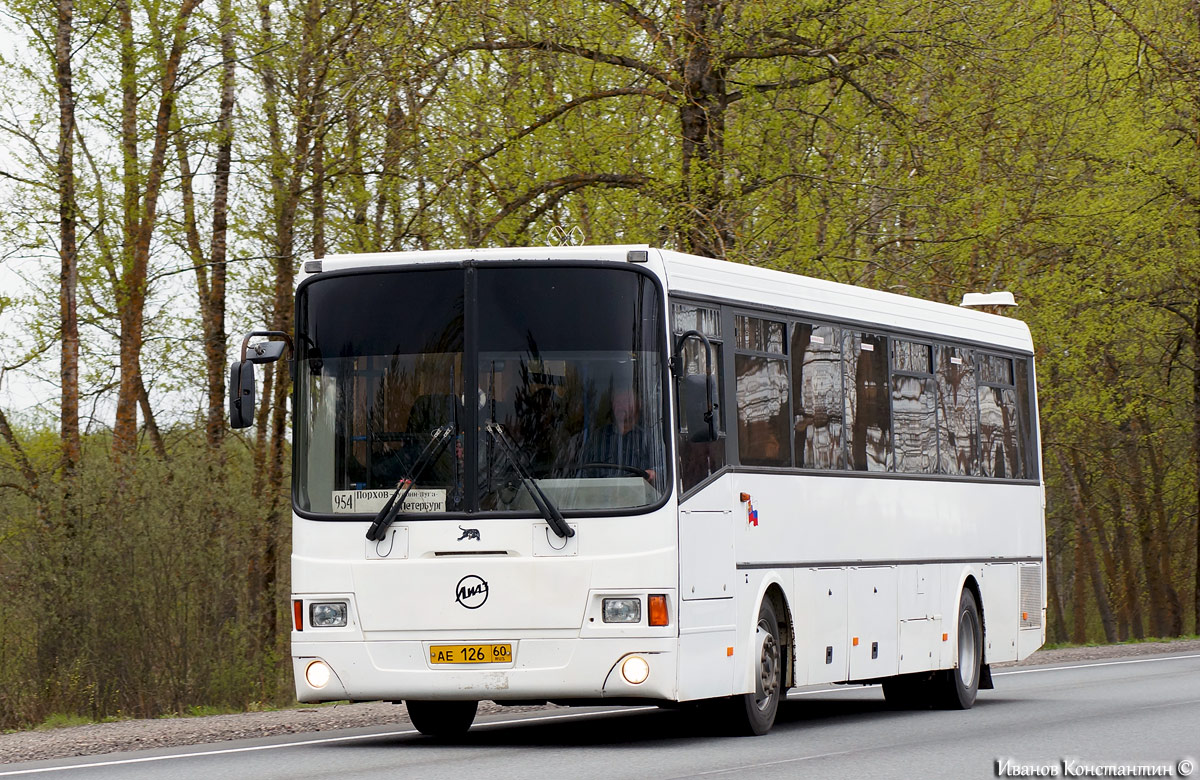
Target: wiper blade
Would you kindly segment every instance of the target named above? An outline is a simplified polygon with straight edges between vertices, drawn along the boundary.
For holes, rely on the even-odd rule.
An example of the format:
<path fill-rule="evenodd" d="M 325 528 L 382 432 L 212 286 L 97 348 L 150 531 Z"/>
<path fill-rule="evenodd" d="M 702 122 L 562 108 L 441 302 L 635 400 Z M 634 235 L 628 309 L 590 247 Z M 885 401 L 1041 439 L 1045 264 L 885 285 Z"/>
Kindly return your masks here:
<path fill-rule="evenodd" d="M 537 483 L 521 459 L 519 451 L 499 422 L 487 421 L 484 428 L 494 437 L 526 486 L 535 504 L 550 527 L 559 538 L 570 538 L 577 532 L 566 523 L 561 513 Z"/>
<path fill-rule="evenodd" d="M 445 425 L 433 430 L 431 439 L 405 474 L 399 481 L 395 490 L 385 505 L 376 516 L 366 535 L 367 540 L 382 541 L 385 537 L 387 528 L 394 522 L 408 494 L 426 467 L 440 456 L 452 436 L 451 425 Z"/>

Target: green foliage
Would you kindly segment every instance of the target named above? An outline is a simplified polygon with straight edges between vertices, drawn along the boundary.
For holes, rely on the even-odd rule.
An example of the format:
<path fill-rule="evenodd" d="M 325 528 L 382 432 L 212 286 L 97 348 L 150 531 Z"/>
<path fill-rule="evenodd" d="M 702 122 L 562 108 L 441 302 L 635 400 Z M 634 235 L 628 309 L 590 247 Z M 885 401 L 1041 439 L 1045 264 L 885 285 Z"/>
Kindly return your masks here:
<path fill-rule="evenodd" d="M 93 720 L 109 716 L 146 717 L 198 707 L 242 710 L 255 702 L 282 703 L 291 700 L 291 674 L 277 649 L 258 647 L 248 628 L 258 617 L 246 613 L 246 573 L 262 512 L 250 499 L 250 468 L 245 448 L 236 440 L 228 442 L 226 465 L 218 465 L 203 446 L 203 432 L 191 431 L 172 452 L 170 463 L 142 454 L 126 470 L 109 460 L 107 442 L 90 439 L 85 444 L 86 457 L 73 483 L 60 480 L 46 490 L 47 503 L 41 513 L 31 500 L 9 494 L 0 511 L 0 589 L 0 653 L 6 660 L 0 671 L 0 728 L 40 723 L 55 713 L 69 713 Z"/>

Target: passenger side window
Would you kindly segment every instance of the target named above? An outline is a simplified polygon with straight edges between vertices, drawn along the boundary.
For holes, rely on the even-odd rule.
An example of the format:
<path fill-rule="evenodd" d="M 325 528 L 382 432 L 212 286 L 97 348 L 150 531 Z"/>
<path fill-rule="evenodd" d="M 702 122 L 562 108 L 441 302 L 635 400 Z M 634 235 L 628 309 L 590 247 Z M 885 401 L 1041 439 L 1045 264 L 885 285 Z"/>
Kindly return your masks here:
<path fill-rule="evenodd" d="M 843 429 L 844 416 L 841 359 L 841 330 L 833 326 L 798 323 L 793 328 L 791 344 L 793 415 L 792 423 L 796 466 L 801 468 L 836 469 L 844 468 Z"/>
<path fill-rule="evenodd" d="M 893 471 L 905 473 L 932 474 L 938 470 L 938 444 L 936 410 L 936 385 L 933 374 L 931 345 L 894 339 L 893 344 L 893 372 L 891 382 L 891 395 L 894 435 L 894 452 Z"/>
<path fill-rule="evenodd" d="M 685 493 L 725 466 L 725 441 L 723 436 L 714 442 L 693 443 L 680 429 L 677 436 L 679 461 L 678 466 L 681 489 Z M 712 365 L 717 379 L 719 404 L 724 394 L 720 309 L 681 302 L 672 304 L 672 329 L 676 337 L 689 330 L 698 330 L 708 337 L 713 346 Z M 700 340 L 692 338 L 686 341 L 679 357 L 683 364 L 683 373 L 693 375 L 705 373 L 705 350 Z M 718 406 L 717 415 L 719 431 L 724 431 L 725 411 Z M 683 410 L 677 410 L 681 428 L 684 424 Z"/>
<path fill-rule="evenodd" d="M 887 390 L 888 370 L 887 335 L 847 331 L 843 332 L 843 358 L 847 440 L 847 450 L 850 469 L 863 471 L 887 471 L 891 447 L 891 428 L 889 395 Z"/>
<path fill-rule="evenodd" d="M 1031 358 L 1017 358 L 1014 362 L 1019 421 L 1018 434 L 1018 447 L 1020 454 L 1020 459 L 1024 466 L 1023 474 L 1015 475 L 1030 479 L 1037 479 L 1039 463 L 1037 458 L 1032 455 L 1035 451 L 1034 428 L 1036 409 L 1033 402 L 1030 369 Z"/>
<path fill-rule="evenodd" d="M 978 474 L 978 410 L 976 392 L 976 377 L 971 351 L 962 348 L 939 345 L 936 349 L 936 376 L 938 393 L 939 473 L 951 475 L 973 476 Z"/>
<path fill-rule="evenodd" d="M 791 466 L 791 450 L 789 385 L 785 346 L 786 324 L 781 322 L 737 314 L 735 318 L 735 356 L 736 392 L 739 462 L 744 465 L 765 466 Z"/>
<path fill-rule="evenodd" d="M 1024 474 L 1023 458 L 1019 442 L 1018 406 L 1012 359 L 995 355 L 979 354 L 979 432 L 981 456 L 980 473 L 984 476 L 1003 478 L 1019 478 Z"/>

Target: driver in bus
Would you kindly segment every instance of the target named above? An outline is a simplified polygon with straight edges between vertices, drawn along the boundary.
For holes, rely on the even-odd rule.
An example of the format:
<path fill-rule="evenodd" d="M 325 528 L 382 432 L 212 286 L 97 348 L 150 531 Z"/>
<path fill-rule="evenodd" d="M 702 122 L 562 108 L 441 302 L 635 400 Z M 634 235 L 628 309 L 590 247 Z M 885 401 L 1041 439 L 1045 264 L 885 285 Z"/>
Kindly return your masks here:
<path fill-rule="evenodd" d="M 585 469 L 586 476 L 611 476 L 619 472 L 641 476 L 652 484 L 656 483 L 657 474 L 661 467 L 660 447 L 655 440 L 654 434 L 643 425 L 639 397 L 633 386 L 626 385 L 614 388 L 611 392 L 612 419 L 609 423 L 592 433 L 584 448 L 584 461 L 589 467 Z M 601 468 L 596 464 L 612 464 L 612 469 Z"/>

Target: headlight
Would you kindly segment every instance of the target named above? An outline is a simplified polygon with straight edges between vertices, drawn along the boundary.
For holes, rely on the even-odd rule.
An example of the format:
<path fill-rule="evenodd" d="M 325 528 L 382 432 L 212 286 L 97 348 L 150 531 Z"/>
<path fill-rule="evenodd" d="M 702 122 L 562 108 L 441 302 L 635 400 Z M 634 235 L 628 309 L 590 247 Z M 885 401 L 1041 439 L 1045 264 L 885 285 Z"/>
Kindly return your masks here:
<path fill-rule="evenodd" d="M 638 656 L 630 656 L 621 664 L 621 672 L 626 681 L 634 685 L 638 685 L 646 681 L 649 675 L 649 669 L 648 662 L 644 659 Z"/>
<path fill-rule="evenodd" d="M 315 627 L 345 627 L 347 624 L 348 606 L 347 602 L 320 602 L 310 604 L 310 626 Z"/>
<path fill-rule="evenodd" d="M 306 680 L 311 687 L 318 689 L 325 687 L 328 683 L 332 676 L 330 667 L 322 661 L 316 660 L 309 664 L 306 669 L 305 674 Z"/>
<path fill-rule="evenodd" d="M 603 600 L 602 618 L 604 623 L 639 623 L 641 618 L 641 602 L 639 598 L 607 598 Z"/>

